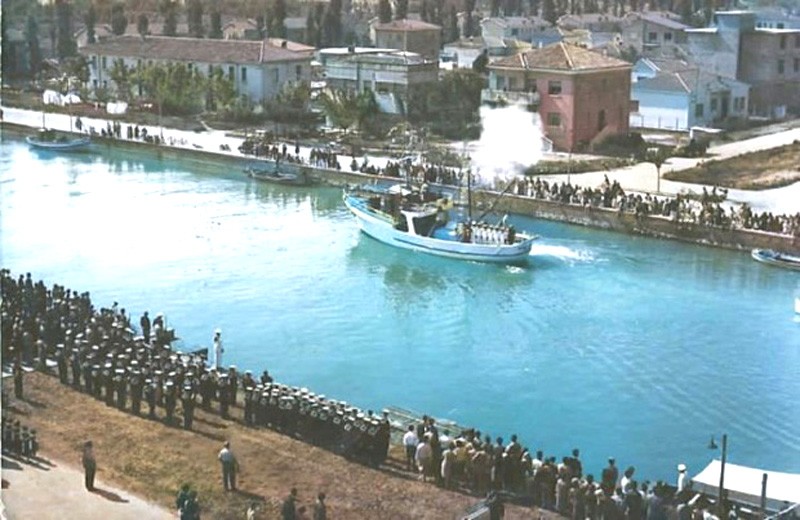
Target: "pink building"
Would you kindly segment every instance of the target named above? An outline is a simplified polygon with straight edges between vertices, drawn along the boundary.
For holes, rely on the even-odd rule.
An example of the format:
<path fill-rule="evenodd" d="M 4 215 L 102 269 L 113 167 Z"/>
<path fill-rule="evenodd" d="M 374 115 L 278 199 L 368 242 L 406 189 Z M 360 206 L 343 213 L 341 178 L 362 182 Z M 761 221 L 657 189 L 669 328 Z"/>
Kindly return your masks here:
<path fill-rule="evenodd" d="M 611 135 L 627 133 L 629 129 L 629 113 L 631 94 L 631 64 L 575 45 L 559 42 L 540 49 L 535 49 L 499 60 L 489 65 L 489 89 L 484 92 L 483 99 L 492 102 L 521 102 L 537 107 L 541 117 L 544 133 L 557 149 L 572 151 L 587 149 Z"/>

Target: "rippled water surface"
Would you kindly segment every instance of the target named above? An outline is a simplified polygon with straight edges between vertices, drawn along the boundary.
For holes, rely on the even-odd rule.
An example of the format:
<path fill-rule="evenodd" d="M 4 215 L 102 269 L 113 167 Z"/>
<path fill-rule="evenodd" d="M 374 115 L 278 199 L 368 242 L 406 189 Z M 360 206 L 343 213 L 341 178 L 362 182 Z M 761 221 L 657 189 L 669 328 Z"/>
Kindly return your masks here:
<path fill-rule="evenodd" d="M 397 405 L 445 417 L 506 438 L 516 431 L 528 446 L 559 456 L 579 446 L 590 471 L 598 472 L 610 454 L 623 466 L 635 464 L 642 479 L 673 479 L 675 463 L 686 462 L 694 473 L 718 453 L 705 448 L 710 436 L 728 432 L 731 462 L 800 473 L 800 325 L 791 308 L 800 285 L 798 273 L 762 266 L 743 254 L 514 217 L 516 226 L 542 235 L 526 268 L 502 267 L 442 259 L 390 248 L 361 234 L 341 202 L 341 191 L 334 188 L 292 188 L 255 184 L 236 170 L 97 148 L 93 153 L 73 156 L 34 152 L 18 141 L 5 138 L 0 155 L 1 254 L 2 266 L 92 293 L 96 305 L 109 307 L 115 299 L 137 318 L 143 310 L 164 311 L 187 349 L 210 345 L 213 328 L 222 327 L 227 361 L 259 372 L 266 367 L 278 378 L 369 409 Z"/>

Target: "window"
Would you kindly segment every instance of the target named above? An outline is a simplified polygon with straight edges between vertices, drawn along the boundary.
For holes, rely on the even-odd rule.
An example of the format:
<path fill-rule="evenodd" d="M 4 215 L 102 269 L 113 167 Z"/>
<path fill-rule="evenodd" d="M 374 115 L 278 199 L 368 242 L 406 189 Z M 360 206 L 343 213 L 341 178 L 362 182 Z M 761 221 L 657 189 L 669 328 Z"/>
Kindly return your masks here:
<path fill-rule="evenodd" d="M 712 113 L 715 112 L 716 112 L 718 103 L 716 98 L 712 98 L 710 104 L 710 109 Z"/>
<path fill-rule="evenodd" d="M 548 94 L 551 95 L 560 95 L 562 92 L 562 86 L 561 81 L 549 81 L 548 84 Z"/>
<path fill-rule="evenodd" d="M 779 59 L 777 65 L 778 74 L 784 74 L 785 66 L 784 61 L 783 59 Z"/>
<path fill-rule="evenodd" d="M 92 56 L 91 63 L 92 70 L 97 68 L 97 56 Z"/>
<path fill-rule="evenodd" d="M 233 81 L 235 77 L 234 74 L 234 68 L 233 66 L 229 66 L 228 71 L 228 76 L 229 80 Z"/>
<path fill-rule="evenodd" d="M 649 32 L 648 35 L 648 42 L 653 43 L 653 42 L 657 42 L 658 38 L 658 36 L 656 32 Z"/>
<path fill-rule="evenodd" d="M 104 55 L 101 59 L 101 65 L 103 69 L 106 69 L 107 67 L 107 59 Z"/>
<path fill-rule="evenodd" d="M 244 83 L 248 82 L 247 81 L 247 69 L 246 67 L 242 67 L 241 70 L 241 81 Z"/>
<path fill-rule="evenodd" d="M 190 74 L 192 71 L 193 67 L 191 62 L 190 62 L 188 63 L 187 64 L 187 70 Z"/>
<path fill-rule="evenodd" d="M 781 35 L 779 45 L 780 49 L 785 49 L 786 47 L 786 35 Z"/>
<path fill-rule="evenodd" d="M 302 78 L 302 66 L 300 65 L 296 65 L 295 71 L 296 75 L 296 78 L 299 82 Z"/>
<path fill-rule="evenodd" d="M 517 82 L 515 77 L 509 77 L 508 80 L 508 89 L 513 91 L 516 90 L 517 86 Z"/>
<path fill-rule="evenodd" d="M 513 28 L 511 31 L 511 35 L 515 37 L 518 36 L 519 32 L 520 31 L 516 28 Z"/>
<path fill-rule="evenodd" d="M 673 36 L 671 32 L 668 32 L 664 33 L 664 41 L 667 42 L 672 41 L 673 37 Z"/>
<path fill-rule="evenodd" d="M 547 125 L 551 127 L 561 127 L 561 118 L 560 113 L 555 112 L 551 112 L 547 114 Z"/>
<path fill-rule="evenodd" d="M 696 104 L 695 109 L 695 117 L 699 117 L 697 118 L 703 117 L 704 112 L 704 108 L 703 104 Z"/>

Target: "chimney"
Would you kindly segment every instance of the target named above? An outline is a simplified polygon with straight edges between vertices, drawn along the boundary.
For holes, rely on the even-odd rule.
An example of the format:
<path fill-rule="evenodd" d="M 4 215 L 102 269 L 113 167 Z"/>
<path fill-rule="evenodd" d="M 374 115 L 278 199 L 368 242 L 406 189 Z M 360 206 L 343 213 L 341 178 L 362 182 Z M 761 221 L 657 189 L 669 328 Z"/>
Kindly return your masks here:
<path fill-rule="evenodd" d="M 283 40 L 281 43 L 281 48 L 287 48 L 287 40 Z"/>

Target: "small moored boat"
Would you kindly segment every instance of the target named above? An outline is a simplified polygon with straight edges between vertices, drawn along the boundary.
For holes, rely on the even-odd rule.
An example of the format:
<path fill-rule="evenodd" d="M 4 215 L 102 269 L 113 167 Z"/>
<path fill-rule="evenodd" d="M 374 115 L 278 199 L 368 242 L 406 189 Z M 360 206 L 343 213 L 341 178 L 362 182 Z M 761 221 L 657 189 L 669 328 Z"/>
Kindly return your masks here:
<path fill-rule="evenodd" d="M 281 184 L 300 186 L 310 185 L 311 181 L 306 172 L 301 169 L 298 174 L 285 172 L 281 172 L 277 166 L 273 169 L 261 168 L 250 166 L 246 167 L 244 171 L 248 176 L 256 180 Z"/>
<path fill-rule="evenodd" d="M 800 257 L 778 252 L 770 249 L 754 249 L 751 254 L 752 258 L 760 262 L 767 264 L 786 268 L 796 270 L 800 270 Z"/>
<path fill-rule="evenodd" d="M 449 220 L 448 209 L 450 201 L 419 192 L 394 187 L 382 192 L 371 190 L 345 191 L 343 197 L 346 206 L 356 218 L 361 230 L 368 235 L 384 243 L 398 247 L 445 257 L 484 262 L 509 263 L 523 263 L 528 259 L 533 240 L 537 237 L 517 232 L 513 226 L 493 225 L 483 222 L 465 221 L 455 222 Z"/>
<path fill-rule="evenodd" d="M 75 137 L 60 134 L 53 130 L 44 129 L 34 136 L 27 136 L 26 140 L 28 144 L 35 148 L 54 151 L 59 151 L 70 152 L 86 150 L 91 144 L 91 140 L 89 136 Z"/>

